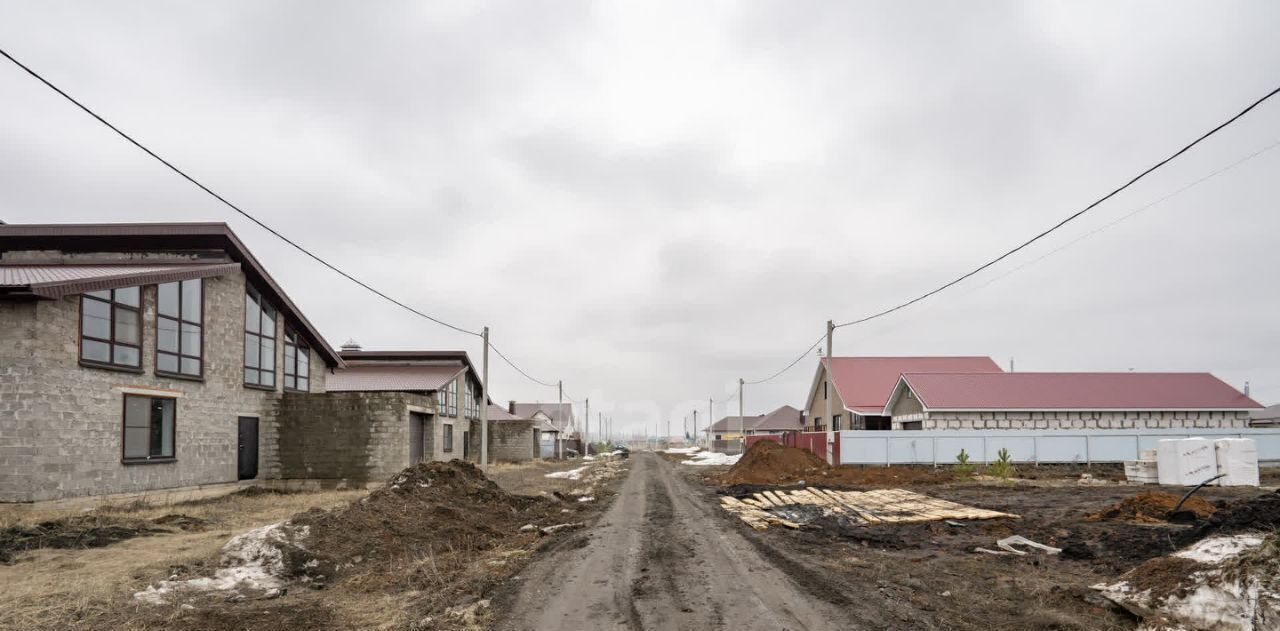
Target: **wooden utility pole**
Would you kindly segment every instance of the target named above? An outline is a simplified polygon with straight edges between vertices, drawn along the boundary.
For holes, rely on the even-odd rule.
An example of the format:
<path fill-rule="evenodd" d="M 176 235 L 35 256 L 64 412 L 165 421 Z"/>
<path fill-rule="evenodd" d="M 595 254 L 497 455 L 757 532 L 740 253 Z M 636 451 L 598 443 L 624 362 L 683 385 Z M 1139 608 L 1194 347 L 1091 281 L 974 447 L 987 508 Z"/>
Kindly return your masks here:
<path fill-rule="evenodd" d="M 739 401 L 740 423 L 740 453 L 745 453 L 745 426 L 744 403 L 744 391 L 745 381 L 741 377 L 739 380 Z"/>
<path fill-rule="evenodd" d="M 714 399 L 709 397 L 709 410 L 707 418 L 708 422 L 708 436 L 709 434 L 709 429 L 712 423 L 713 413 Z M 695 446 L 697 443 L 697 429 L 695 425 L 695 432 L 694 436 L 695 442 Z"/>
<path fill-rule="evenodd" d="M 834 364 L 832 356 L 834 325 L 832 320 L 828 320 L 826 327 L 826 363 L 824 389 L 825 407 L 826 420 L 828 424 L 826 455 L 827 463 L 832 465 L 832 445 L 836 429 L 833 415 L 832 400 L 834 392 L 834 385 L 832 374 Z"/>
<path fill-rule="evenodd" d="M 589 401 L 589 397 L 584 399 L 585 407 L 584 419 L 582 433 L 582 456 L 590 455 L 589 452 L 589 414 L 590 410 Z"/>
<path fill-rule="evenodd" d="M 693 412 L 693 424 L 696 429 L 697 423 L 697 411 L 696 408 Z"/>
<path fill-rule="evenodd" d="M 480 386 L 480 413 L 481 435 L 480 458 L 482 471 L 488 472 L 488 404 L 487 391 L 489 374 L 489 329 L 486 325 L 482 331 L 483 344 L 482 365 L 482 378 Z"/>

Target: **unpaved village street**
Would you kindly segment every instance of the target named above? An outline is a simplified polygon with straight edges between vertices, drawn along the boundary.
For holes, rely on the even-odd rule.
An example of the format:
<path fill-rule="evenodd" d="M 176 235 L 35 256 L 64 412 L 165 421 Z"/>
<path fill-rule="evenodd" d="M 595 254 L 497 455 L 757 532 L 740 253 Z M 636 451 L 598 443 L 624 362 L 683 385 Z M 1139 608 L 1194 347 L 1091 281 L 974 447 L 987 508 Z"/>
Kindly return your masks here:
<path fill-rule="evenodd" d="M 523 585 L 500 627 L 511 631 L 617 629 L 673 630 L 677 629 L 790 630 L 818 630 L 846 628 L 836 608 L 803 592 L 786 574 L 768 561 L 720 515 L 717 503 L 704 501 L 668 461 L 651 452 L 636 453 L 629 474 L 612 505 L 581 546 L 567 546 L 539 560 L 522 574 Z"/>

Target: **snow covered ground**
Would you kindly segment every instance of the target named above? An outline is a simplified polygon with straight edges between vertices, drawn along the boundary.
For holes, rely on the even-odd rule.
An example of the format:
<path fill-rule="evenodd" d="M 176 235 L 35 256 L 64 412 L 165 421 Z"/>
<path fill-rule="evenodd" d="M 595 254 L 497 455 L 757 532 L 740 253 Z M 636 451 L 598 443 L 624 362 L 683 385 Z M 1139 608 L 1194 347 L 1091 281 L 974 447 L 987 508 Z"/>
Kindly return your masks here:
<path fill-rule="evenodd" d="M 693 446 L 694 447 L 674 448 L 668 448 L 664 450 L 664 453 L 690 455 L 701 451 L 701 447 Z"/>
<path fill-rule="evenodd" d="M 732 455 L 716 452 L 699 452 L 692 455 L 690 459 L 685 460 L 680 464 L 689 465 L 732 465 L 737 463 L 742 455 Z"/>
<path fill-rule="evenodd" d="M 577 480 L 581 479 L 583 473 L 588 467 L 585 466 L 574 469 L 550 473 L 547 474 L 543 477 L 550 478 Z"/>

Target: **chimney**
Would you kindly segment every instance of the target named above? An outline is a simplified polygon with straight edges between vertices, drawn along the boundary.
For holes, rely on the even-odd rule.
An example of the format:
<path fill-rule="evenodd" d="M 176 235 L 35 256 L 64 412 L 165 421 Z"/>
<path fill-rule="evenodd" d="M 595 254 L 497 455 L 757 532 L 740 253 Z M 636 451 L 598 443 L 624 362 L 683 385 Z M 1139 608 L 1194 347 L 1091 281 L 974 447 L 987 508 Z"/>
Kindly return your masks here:
<path fill-rule="evenodd" d="M 512 400 L 509 400 L 508 408 L 508 412 L 513 415 L 515 415 L 516 401 Z"/>
<path fill-rule="evenodd" d="M 1247 397 L 1251 396 L 1250 395 L 1250 384 L 1247 380 L 1244 385 L 1243 394 Z"/>
<path fill-rule="evenodd" d="M 349 339 L 348 341 L 344 343 L 341 347 L 341 352 L 358 352 L 363 350 L 361 345 L 353 339 Z"/>

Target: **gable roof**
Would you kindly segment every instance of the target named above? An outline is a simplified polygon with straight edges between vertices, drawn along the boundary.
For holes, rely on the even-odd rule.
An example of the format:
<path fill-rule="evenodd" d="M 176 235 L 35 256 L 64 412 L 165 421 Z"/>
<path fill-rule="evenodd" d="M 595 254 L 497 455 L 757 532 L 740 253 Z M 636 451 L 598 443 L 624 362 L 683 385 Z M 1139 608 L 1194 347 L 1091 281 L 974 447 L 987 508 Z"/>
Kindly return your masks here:
<path fill-rule="evenodd" d="M 882 414 L 901 375 L 905 373 L 1003 373 L 1002 369 L 988 356 L 927 356 L 923 357 L 835 357 L 822 359 L 818 368 L 806 403 L 812 401 L 820 387 L 823 368 L 832 365 L 832 379 L 836 390 L 846 409 L 862 414 L 873 415 Z"/>
<path fill-rule="evenodd" d="M 488 411 L 487 418 L 491 421 L 526 421 L 530 420 L 511 414 L 505 407 L 491 403 L 488 406 Z"/>
<path fill-rule="evenodd" d="M 326 378 L 326 390 L 333 392 L 420 391 L 435 391 L 454 379 L 466 369 L 460 362 L 450 362 L 434 365 L 350 365 L 336 370 Z"/>
<path fill-rule="evenodd" d="M 239 263 L 206 263 L 126 264 L 100 264 L 83 265 L 65 264 L 41 265 L 0 264 L 0 292 L 15 294 L 25 292 L 39 298 L 56 299 L 71 295 L 116 288 L 165 283 L 224 275 L 241 269 Z"/>
<path fill-rule="evenodd" d="M 961 374 L 911 373 L 902 375 L 896 394 L 908 386 L 927 410 L 1248 410 L 1262 408 L 1257 402 L 1208 373 L 1043 373 L 1024 372 L 1020 373 Z M 886 403 L 886 410 L 892 406 L 893 400 Z"/>
<path fill-rule="evenodd" d="M 756 431 L 769 430 L 786 431 L 803 429 L 803 411 L 788 405 L 784 405 L 761 418 L 752 426 L 748 428 Z"/>
<path fill-rule="evenodd" d="M 727 432 L 738 431 L 743 425 L 745 419 L 745 429 L 750 430 L 754 429 L 755 425 L 764 419 L 766 415 L 760 415 L 743 417 L 737 416 L 727 416 L 717 421 L 703 431 L 712 432 Z"/>
<path fill-rule="evenodd" d="M 546 415 L 556 430 L 563 431 L 574 422 L 572 403 L 516 403 L 514 405 L 514 413 L 523 418 L 533 418 L 536 413 L 540 411 Z"/>
<path fill-rule="evenodd" d="M 339 355 L 350 365 L 366 365 L 413 364 L 449 362 L 456 362 L 464 366 L 474 375 L 478 374 L 467 353 L 460 350 L 409 350 L 387 351 L 340 351 Z"/>
<path fill-rule="evenodd" d="M 341 366 L 343 361 L 307 318 L 225 223 L 118 223 L 114 224 L 0 224 L 0 252 L 23 250 L 55 250 L 68 253 L 115 252 L 166 252 L 219 251 L 240 265 L 249 282 L 261 292 L 297 329 L 329 366 Z"/>

